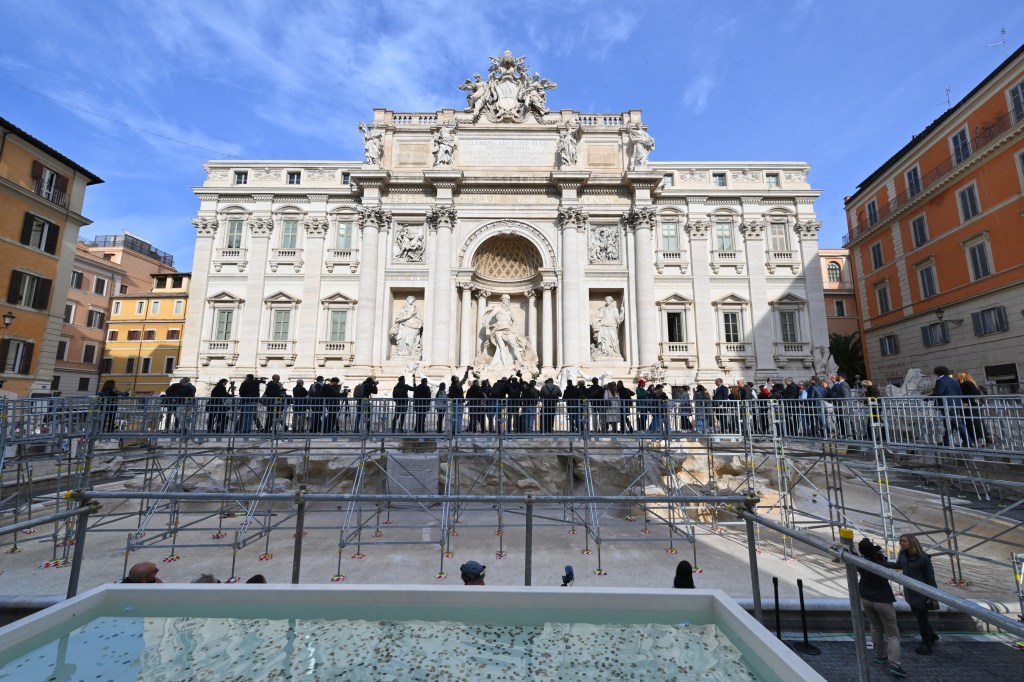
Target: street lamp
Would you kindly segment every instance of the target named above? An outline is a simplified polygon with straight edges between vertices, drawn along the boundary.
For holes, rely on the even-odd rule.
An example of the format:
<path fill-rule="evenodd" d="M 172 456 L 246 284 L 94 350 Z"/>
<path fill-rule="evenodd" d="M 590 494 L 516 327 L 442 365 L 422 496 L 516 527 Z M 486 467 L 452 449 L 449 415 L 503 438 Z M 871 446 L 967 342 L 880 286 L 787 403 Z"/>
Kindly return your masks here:
<path fill-rule="evenodd" d="M 3 324 L 5 328 L 9 328 L 15 319 L 15 315 L 10 311 L 7 311 L 2 317 Z"/>

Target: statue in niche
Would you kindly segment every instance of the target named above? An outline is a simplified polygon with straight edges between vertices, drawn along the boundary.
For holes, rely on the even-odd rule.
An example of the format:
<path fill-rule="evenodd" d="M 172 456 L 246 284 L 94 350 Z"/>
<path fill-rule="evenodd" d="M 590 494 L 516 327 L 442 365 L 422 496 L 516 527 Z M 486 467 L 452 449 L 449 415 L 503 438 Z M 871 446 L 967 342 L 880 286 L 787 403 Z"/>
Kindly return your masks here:
<path fill-rule="evenodd" d="M 624 321 L 624 313 L 619 309 L 612 296 L 605 296 L 605 304 L 599 308 L 591 325 L 594 342 L 592 346 L 592 359 L 596 360 L 602 358 L 622 358 L 619 343 L 619 327 Z"/>
<path fill-rule="evenodd" d="M 390 338 L 396 345 L 395 357 L 419 359 L 422 353 L 422 346 L 421 342 L 423 322 L 415 305 L 415 297 L 409 295 L 405 300 L 405 304 L 398 312 L 389 331 Z"/>
<path fill-rule="evenodd" d="M 537 357 L 528 339 L 521 336 L 514 330 L 514 317 L 508 294 L 503 294 L 498 303 L 487 308 L 483 315 L 484 324 L 488 338 L 487 346 L 493 349 L 493 355 L 487 356 L 487 347 L 477 358 L 475 365 L 486 369 L 478 375 L 482 378 L 495 378 L 512 375 L 519 370 L 527 380 L 537 375 Z"/>
<path fill-rule="evenodd" d="M 383 141 L 384 131 L 382 128 L 370 127 L 363 123 L 359 123 L 358 128 L 363 134 L 364 138 L 364 152 L 367 163 L 373 165 L 380 165 L 383 155 Z"/>
<path fill-rule="evenodd" d="M 453 156 L 457 143 L 455 135 L 457 131 L 457 122 L 453 120 L 449 120 L 443 122 L 440 128 L 433 136 L 434 146 L 434 167 L 453 166 Z"/>
<path fill-rule="evenodd" d="M 618 231 L 616 226 L 608 225 L 594 226 L 591 232 L 588 250 L 590 263 L 618 262 L 620 257 Z"/>
<path fill-rule="evenodd" d="M 648 168 L 648 160 L 649 154 L 655 147 L 655 141 L 647 132 L 641 123 L 633 123 L 628 126 L 629 137 L 633 144 L 629 165 L 629 170 L 634 171 Z"/>
<path fill-rule="evenodd" d="M 566 125 L 565 129 L 560 132 L 557 147 L 557 151 L 560 168 L 566 168 L 575 167 L 577 163 L 577 149 L 581 131 L 581 124 L 573 117 Z"/>
<path fill-rule="evenodd" d="M 421 230 L 409 225 L 399 225 L 395 238 L 395 256 L 396 260 L 409 262 L 423 262 L 424 252 L 424 239 Z"/>

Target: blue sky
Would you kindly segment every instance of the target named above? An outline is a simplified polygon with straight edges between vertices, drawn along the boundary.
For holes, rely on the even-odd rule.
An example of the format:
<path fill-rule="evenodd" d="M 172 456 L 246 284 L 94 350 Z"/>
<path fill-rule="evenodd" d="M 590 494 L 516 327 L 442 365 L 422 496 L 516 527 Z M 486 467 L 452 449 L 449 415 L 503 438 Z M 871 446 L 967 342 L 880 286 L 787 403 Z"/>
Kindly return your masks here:
<path fill-rule="evenodd" d="M 178 269 L 191 269 L 197 201 L 190 188 L 204 181 L 203 162 L 213 158 L 361 160 L 362 143 L 355 124 L 370 117 L 375 105 L 402 112 L 466 106 L 458 85 L 507 47 L 559 87 L 548 96 L 549 106 L 597 113 L 641 109 L 657 144 L 652 161 L 759 160 L 806 161 L 813 165 L 809 181 L 824 192 L 817 205 L 821 246 L 838 246 L 846 228 L 841 202 L 866 176 L 944 110 L 948 85 L 954 104 L 1004 59 L 999 28 L 1006 27 L 1007 54 L 1024 42 L 1024 3 L 988 1 L 817 2 L 810 0 L 603 2 L 520 0 L 512 3 L 427 0 L 411 2 L 187 2 L 4 0 L 6 38 L 0 53 L 0 114 L 105 179 L 106 184 L 90 189 L 83 213 L 94 221 L 83 236 L 134 231 L 175 256 Z"/>

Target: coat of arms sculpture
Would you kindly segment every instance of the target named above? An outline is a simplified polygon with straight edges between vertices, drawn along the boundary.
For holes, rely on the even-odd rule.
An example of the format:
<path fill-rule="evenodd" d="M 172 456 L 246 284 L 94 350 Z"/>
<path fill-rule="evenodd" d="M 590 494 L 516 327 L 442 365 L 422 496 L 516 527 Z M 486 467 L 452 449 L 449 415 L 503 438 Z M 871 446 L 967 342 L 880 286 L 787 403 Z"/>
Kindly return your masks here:
<path fill-rule="evenodd" d="M 468 92 L 467 97 L 468 106 L 465 111 L 471 114 L 470 121 L 475 122 L 484 114 L 491 122 L 522 122 L 532 115 L 539 121 L 550 111 L 546 104 L 546 91 L 555 89 L 557 84 L 547 79 L 542 79 L 536 71 L 531 79 L 524 57 L 516 57 L 507 49 L 500 57 L 492 57 L 487 80 L 483 80 L 478 72 L 473 79 L 468 79 L 458 88 Z"/>

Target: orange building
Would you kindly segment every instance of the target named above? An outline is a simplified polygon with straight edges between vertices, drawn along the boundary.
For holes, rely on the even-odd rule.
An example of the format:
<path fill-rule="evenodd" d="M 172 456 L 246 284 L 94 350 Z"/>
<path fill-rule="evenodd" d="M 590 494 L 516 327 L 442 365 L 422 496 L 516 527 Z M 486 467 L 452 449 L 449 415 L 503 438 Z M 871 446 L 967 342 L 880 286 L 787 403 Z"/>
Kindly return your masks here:
<path fill-rule="evenodd" d="M 932 123 L 861 183 L 856 193 L 847 199 L 848 244 L 854 266 L 868 374 L 877 382 L 901 379 L 910 368 L 920 368 L 927 376 L 936 364 L 970 372 L 979 384 L 1018 384 L 1024 368 L 1024 216 L 1024 45 L 960 101 Z"/>
<path fill-rule="evenodd" d="M 847 336 L 859 331 L 859 320 L 856 291 L 854 284 L 854 274 L 850 263 L 849 252 L 844 248 L 819 248 L 819 254 L 821 265 L 828 332 L 830 336 L 836 334 Z"/>
<path fill-rule="evenodd" d="M 91 223 L 81 213 L 87 186 L 103 182 L 100 178 L 0 117 L 0 291 L 6 292 L 6 305 L 2 312 L 14 314 L 13 324 L 0 330 L 0 381 L 3 395 L 25 397 L 33 392 L 49 392 L 63 323 L 64 306 L 69 286 L 80 228 Z"/>

